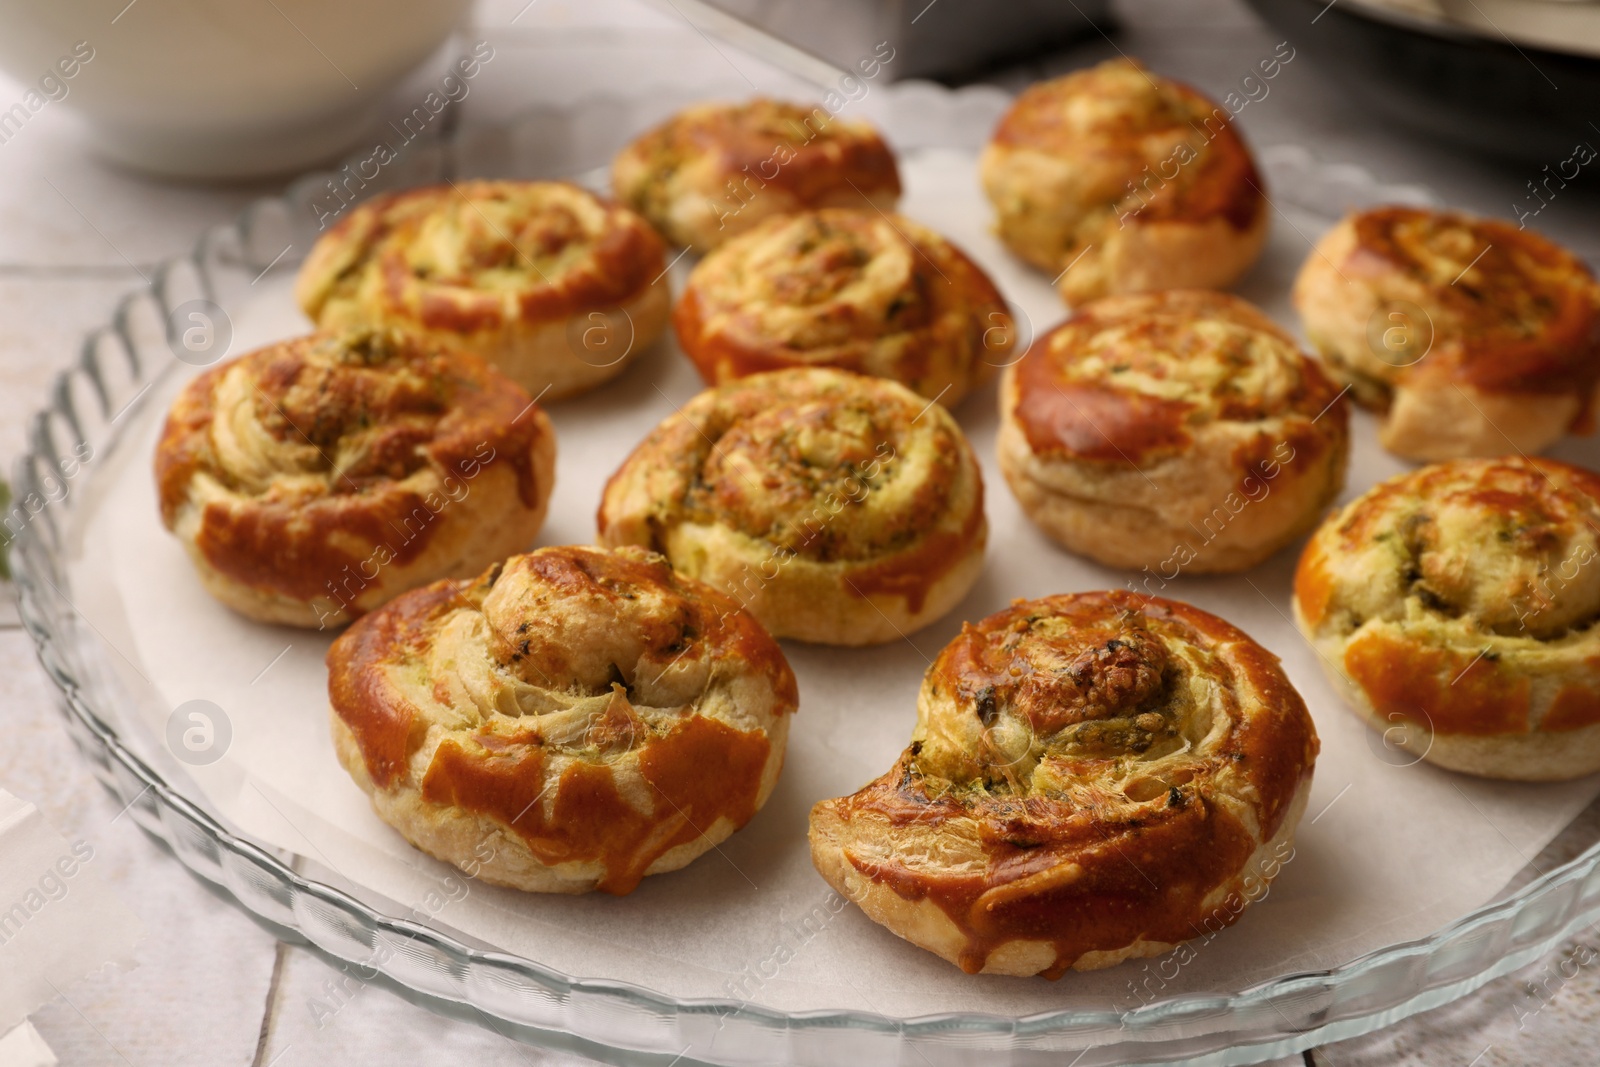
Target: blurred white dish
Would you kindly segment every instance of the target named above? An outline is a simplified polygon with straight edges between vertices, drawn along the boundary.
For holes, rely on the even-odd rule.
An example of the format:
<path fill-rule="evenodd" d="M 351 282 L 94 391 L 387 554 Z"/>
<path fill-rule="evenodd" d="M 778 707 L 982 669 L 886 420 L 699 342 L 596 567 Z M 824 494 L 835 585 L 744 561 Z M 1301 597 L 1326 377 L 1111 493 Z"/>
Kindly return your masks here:
<path fill-rule="evenodd" d="M 1445 16 L 1451 21 L 1491 37 L 1502 37 L 1518 44 L 1536 46 L 1562 52 L 1573 52 L 1591 56 L 1600 56 L 1600 5 L 1589 0 L 1440 0 Z"/>
<path fill-rule="evenodd" d="M 429 55 L 461 20 L 471 0 L 276 0 L 247 4 L 213 0 L 0 0 L 0 68 L 32 88 L 20 102 L 0 100 L 0 123 L 11 136 L 45 101 L 58 100 L 87 118 L 98 150 L 119 163 L 167 177 L 236 178 L 297 170 L 340 153 L 371 123 L 389 88 Z"/>

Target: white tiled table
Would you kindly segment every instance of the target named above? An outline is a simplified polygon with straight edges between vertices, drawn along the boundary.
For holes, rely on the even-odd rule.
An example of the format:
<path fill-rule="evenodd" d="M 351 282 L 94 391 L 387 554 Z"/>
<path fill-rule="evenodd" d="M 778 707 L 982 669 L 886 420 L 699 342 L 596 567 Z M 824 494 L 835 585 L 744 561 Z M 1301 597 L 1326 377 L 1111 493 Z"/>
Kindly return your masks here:
<path fill-rule="evenodd" d="M 362 986 L 311 951 L 282 944 L 187 872 L 124 816 L 70 744 L 52 704 L 52 694 L 0 586 L 0 706 L 8 736 L 0 751 L 0 786 L 37 804 L 64 836 L 92 841 L 97 869 L 143 917 L 150 931 L 136 971 L 102 973 L 72 985 L 35 1015 L 35 1023 L 65 1064 L 238 1065 L 471 1061 L 477 1065 L 589 1063 L 579 1057 L 516 1044 L 488 1027 L 441 1017 L 380 986 Z M 0 460 L 7 469 L 23 445 L 26 421 L 87 330 L 104 322 L 114 302 L 158 262 L 186 251 L 203 228 L 229 219 L 254 197 L 277 190 L 278 183 L 212 189 L 159 184 L 116 171 L 95 160 L 67 109 L 52 106 L 0 149 Z M 567 101 L 595 92 L 630 94 L 687 81 L 724 93 L 749 83 L 770 94 L 804 92 L 806 83 L 726 43 L 712 44 L 668 3 L 615 0 L 483 0 L 465 36 L 490 40 L 497 53 L 461 106 L 465 122 L 491 122 L 535 101 Z M 1307 1062 L 1338 1067 L 1397 1063 L 1433 1066 L 1593 1062 L 1600 979 L 1593 965 L 1564 980 L 1553 957 L 1460 1002 L 1376 1035 L 1308 1053 Z M 1310 144 L 1324 159 L 1360 161 L 1386 181 L 1429 184 L 1453 204 L 1506 216 L 1536 168 L 1490 165 L 1380 129 L 1307 62 L 1296 62 L 1274 82 L 1270 96 L 1244 110 L 1240 122 L 1254 144 Z M 1045 60 L 1004 71 L 993 80 L 1010 88 L 1123 50 L 1220 97 L 1279 41 L 1236 0 L 1122 0 L 1116 46 L 1098 38 Z M 1538 219 L 1541 226 L 1563 236 L 1600 234 L 1594 197 L 1576 185 Z M 0 78 L 0 100 L 19 98 L 24 88 Z"/>

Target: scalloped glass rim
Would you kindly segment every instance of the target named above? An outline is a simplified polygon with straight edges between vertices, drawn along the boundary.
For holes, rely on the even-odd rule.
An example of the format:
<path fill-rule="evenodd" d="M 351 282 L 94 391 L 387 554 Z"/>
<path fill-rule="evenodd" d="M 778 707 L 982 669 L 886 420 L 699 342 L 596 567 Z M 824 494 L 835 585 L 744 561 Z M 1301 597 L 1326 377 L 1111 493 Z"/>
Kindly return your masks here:
<path fill-rule="evenodd" d="M 200 296 L 227 306 L 269 269 L 293 269 L 286 245 L 315 238 L 313 204 L 328 197 L 337 171 L 302 177 L 281 197 L 257 200 L 234 222 L 207 231 L 190 255 L 164 263 L 150 286 L 122 299 L 109 325 L 86 338 L 78 363 L 58 376 L 15 471 L 15 499 L 59 497 L 38 511 L 9 547 L 22 617 L 75 739 L 98 775 L 147 831 L 166 843 L 189 870 L 229 891 L 245 910 L 344 961 L 373 969 L 426 997 L 458 1003 L 528 1031 L 569 1035 L 629 1062 L 653 1062 L 656 1055 L 717 1064 L 837 1063 L 842 1055 L 875 1062 L 958 1063 L 980 1053 L 1014 1064 L 1057 1062 L 1066 1051 L 1083 1067 L 1120 1062 L 1244 1065 L 1368 1032 L 1461 996 L 1543 955 L 1578 925 L 1600 914 L 1600 845 L 1425 938 L 1388 946 L 1332 970 L 1286 975 L 1231 994 L 1192 994 L 1153 1001 L 1124 1013 L 1067 1011 L 1012 1018 L 981 1014 L 946 1014 L 901 1020 L 853 1010 L 786 1014 L 734 1001 L 681 1001 L 634 985 L 560 975 L 529 959 L 472 947 L 449 933 L 391 915 L 328 882 L 306 876 L 267 849 L 235 833 L 133 751 L 115 729 L 117 693 L 95 662 L 102 655 L 65 592 L 69 528 L 81 492 L 53 473 L 78 444 L 115 448 L 121 414 L 139 402 L 169 359 L 165 322 L 176 305 Z M 987 87 L 955 91 L 910 81 L 877 93 L 871 110 L 903 151 L 927 147 L 976 148 L 983 135 L 1009 97 Z M 502 170 L 519 145 L 549 129 L 550 112 L 531 111 L 505 126 L 462 129 L 415 146 L 372 190 Z M 1382 186 L 1360 167 L 1323 165 L 1306 149 L 1276 145 L 1259 153 L 1279 197 L 1313 205 L 1432 200 L 1423 188 Z M 604 137 L 687 102 L 669 89 L 644 101 L 596 100 L 582 106 L 611 121 L 586 125 L 609 130 L 597 142 L 556 147 L 562 158 L 518 168 L 519 178 L 585 173 L 610 155 Z"/>

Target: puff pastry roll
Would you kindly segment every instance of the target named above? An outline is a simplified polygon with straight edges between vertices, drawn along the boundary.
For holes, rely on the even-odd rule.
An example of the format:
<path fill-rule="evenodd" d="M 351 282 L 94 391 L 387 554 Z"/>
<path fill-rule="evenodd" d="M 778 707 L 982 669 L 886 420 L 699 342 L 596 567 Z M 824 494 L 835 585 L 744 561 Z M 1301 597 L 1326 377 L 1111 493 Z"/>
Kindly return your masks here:
<path fill-rule="evenodd" d="M 1294 299 L 1309 340 L 1360 403 L 1380 413 L 1379 442 L 1403 458 L 1422 461 L 1540 451 L 1568 432 L 1590 433 L 1595 386 L 1600 376 L 1600 286 L 1587 266 L 1573 254 L 1539 235 L 1496 220 L 1413 207 L 1386 207 L 1351 215 L 1321 238 L 1295 282 Z"/>
<path fill-rule="evenodd" d="M 1074 305 L 1109 294 L 1176 288 L 1224 288 L 1243 275 L 1259 256 L 1268 232 L 1270 211 L 1253 158 L 1231 122 L 1230 112 L 1187 86 L 1154 74 L 1125 57 L 1028 87 L 1002 118 L 980 160 L 981 185 L 995 209 L 997 234 L 1017 255 L 1051 275 L 1065 302 Z"/>
<path fill-rule="evenodd" d="M 1353 711 L 1372 727 L 1392 763 L 1430 761 L 1445 768 L 1492 778 L 1545 781 L 1574 778 L 1600 769 L 1600 594 L 1600 475 L 1552 460 L 1507 457 L 1446 461 L 1388 480 L 1328 518 L 1305 548 L 1295 578 L 1294 617 Z"/>
<path fill-rule="evenodd" d="M 829 366 L 898 381 L 918 393 L 952 407 L 1009 362 L 1017 334 L 1007 304 L 987 275 L 953 244 L 911 220 L 870 211 L 830 209 L 770 220 L 710 254 L 694 270 L 672 316 L 679 343 L 708 384 L 722 384 L 750 374 L 792 367 Z"/>
<path fill-rule="evenodd" d="M 795 679 L 777 644 L 730 598 L 674 573 L 662 558 L 643 550 L 564 546 L 513 557 L 471 580 L 443 581 L 402 596 L 345 631 L 328 652 L 332 731 L 339 760 L 369 797 L 377 814 L 420 849 L 488 882 L 536 892 L 627 894 L 646 876 L 680 869 L 745 825 L 768 798 L 782 767 L 789 720 L 798 703 Z"/>
<path fill-rule="evenodd" d="M 367 324 L 398 327 L 481 355 L 537 397 L 551 401 L 578 394 L 618 375 L 665 330 L 670 305 L 663 242 L 637 214 L 566 182 L 467 181 L 376 196 L 358 206 L 317 241 L 299 274 L 295 295 L 305 313 L 322 328 Z"/>
<path fill-rule="evenodd" d="M 597 520 L 601 544 L 640 544 L 664 553 L 679 571 L 717 587 L 740 600 L 774 635 L 830 644 L 863 645 L 895 640 L 945 614 L 964 596 L 980 572 L 987 536 L 981 473 L 970 445 L 949 412 L 894 383 L 833 370 L 790 370 L 753 376 L 703 393 L 657 427 L 608 481 Z"/>
<path fill-rule="evenodd" d="M 614 158 L 611 184 L 617 197 L 652 222 L 669 240 L 705 253 L 773 216 L 822 207 L 894 209 L 902 191 L 895 156 L 875 129 L 865 122 L 829 114 L 823 108 L 761 98 L 741 103 L 709 103 L 690 107 L 633 141 Z"/>
<path fill-rule="evenodd" d="M 1042 530 L 1065 547 L 1109 566 L 1146 569 L 1146 591 L 1154 592 L 1180 573 L 1234 572 L 1254 566 L 1314 526 L 1342 488 L 1348 453 L 1348 410 L 1339 392 L 1315 360 L 1302 353 L 1292 338 L 1253 306 L 1231 295 L 1205 291 L 1171 291 L 1106 298 L 1086 305 L 1034 344 L 1027 357 L 1007 369 L 1001 390 L 1000 468 L 1024 511 Z"/>
<path fill-rule="evenodd" d="M 1293 856 L 1293 834 L 1308 797 L 1318 742 L 1312 719 L 1273 655 L 1222 619 L 1178 602 L 1115 591 L 1071 594 L 1024 601 L 968 627 L 940 653 L 924 677 L 911 744 L 888 771 L 855 794 L 817 803 L 809 820 L 813 863 L 831 886 L 892 932 L 972 973 L 1051 976 L 1168 952 L 1186 939 L 1212 935 L 1235 920 Z"/>
<path fill-rule="evenodd" d="M 469 574 L 530 544 L 543 523 L 554 479 L 555 437 L 548 418 L 521 388 L 478 358 L 411 336 L 370 328 L 312 334 L 271 345 L 212 368 L 187 384 L 171 407 L 154 460 L 163 523 L 181 540 L 208 591 L 233 609 L 257 620 L 318 628 L 345 623 L 404 591 L 443 577 Z"/>

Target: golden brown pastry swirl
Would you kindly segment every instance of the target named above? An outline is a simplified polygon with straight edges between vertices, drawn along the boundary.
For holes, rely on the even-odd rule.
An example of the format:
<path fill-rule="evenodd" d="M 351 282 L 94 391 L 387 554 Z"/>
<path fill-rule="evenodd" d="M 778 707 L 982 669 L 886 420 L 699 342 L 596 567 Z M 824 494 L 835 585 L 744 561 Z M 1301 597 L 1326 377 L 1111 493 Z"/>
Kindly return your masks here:
<path fill-rule="evenodd" d="M 1510 458 L 1439 463 L 1386 481 L 1329 518 L 1308 544 L 1295 577 L 1296 619 L 1354 708 L 1390 744 L 1447 767 L 1493 777 L 1543 780 L 1576 777 L 1600 766 L 1600 539 L 1600 475 L 1554 460 Z"/>
<path fill-rule="evenodd" d="M 1249 876 L 1269 879 L 1283 861 L 1309 787 L 1318 743 L 1310 715 L 1271 654 L 1228 623 L 1180 602 L 1105 591 L 1022 601 L 965 629 L 939 655 L 924 677 L 912 743 L 888 772 L 851 796 L 820 802 L 810 816 L 813 860 L 824 877 L 876 921 L 968 971 L 1058 977 L 1068 968 L 1089 969 L 1159 952 L 1237 916 L 1240 908 L 1225 905 Z"/>
<path fill-rule="evenodd" d="M 1383 414 L 1379 440 L 1391 451 L 1417 461 L 1538 451 L 1566 433 L 1592 430 L 1591 406 L 1600 370 L 1600 285 L 1582 260 L 1547 239 L 1501 221 L 1421 208 L 1390 206 L 1350 215 L 1321 239 L 1297 278 L 1294 294 L 1308 337 L 1361 403 Z"/>
<path fill-rule="evenodd" d="M 381 195 L 361 204 L 319 240 L 301 270 L 295 293 L 304 312 L 324 328 L 363 323 L 398 326 L 480 354 L 534 394 L 558 400 L 616 375 L 663 330 L 670 301 L 662 276 L 666 266 L 662 241 L 642 218 L 575 185 L 561 182 L 470 181 Z M 606 345 L 586 343 L 596 323 L 605 329 Z"/>
<path fill-rule="evenodd" d="M 861 644 L 892 640 L 946 612 L 965 592 L 977 575 L 986 538 L 980 469 L 961 430 L 949 413 L 891 382 L 830 370 L 793 370 L 753 376 L 703 393 L 657 427 L 608 482 L 597 521 L 601 543 L 646 545 L 664 553 L 678 569 L 737 596 L 774 634 L 830 643 Z"/>
<path fill-rule="evenodd" d="M 155 462 L 163 523 L 184 542 L 210 591 L 232 607 L 258 619 L 308 626 L 340 624 L 404 590 L 449 575 L 471 572 L 530 543 L 542 523 L 553 482 L 555 442 L 549 420 L 520 388 L 479 359 L 414 337 L 382 330 L 353 329 L 314 334 L 267 346 L 209 370 L 190 383 L 175 401 L 163 431 Z"/>
<path fill-rule="evenodd" d="M 1109 565 L 1148 568 L 1148 582 L 1163 583 L 1182 573 L 1238 571 L 1258 563 L 1315 525 L 1342 487 L 1348 451 L 1348 411 L 1337 387 L 1289 335 L 1248 302 L 1221 292 L 1176 290 L 1105 298 L 1086 305 L 1034 344 L 1027 357 L 1007 370 L 1001 392 L 1002 425 L 998 445 L 1001 470 L 1029 517 L 1063 546 Z"/>
<path fill-rule="evenodd" d="M 629 893 L 644 876 L 680 868 L 745 824 L 766 800 L 781 769 L 790 713 L 798 706 L 796 681 L 776 643 L 728 597 L 674 573 L 662 558 L 642 549 L 546 548 L 499 563 L 475 580 L 441 582 L 407 595 L 360 621 L 336 641 L 328 655 L 334 736 L 341 761 L 373 802 L 375 810 L 419 848 L 493 882 L 532 891 Z"/>
<path fill-rule="evenodd" d="M 1016 253 L 1053 277 L 1064 299 L 1073 305 L 1109 294 L 1175 288 L 1221 288 L 1230 284 L 1253 263 L 1265 240 L 1270 215 L 1257 169 L 1227 110 L 1186 86 L 1151 73 L 1126 57 L 1030 86 L 1000 121 L 980 161 L 980 180 L 997 213 L 997 234 Z"/>
<path fill-rule="evenodd" d="M 826 207 L 894 209 L 901 189 L 895 157 L 875 129 L 863 122 L 834 115 L 818 107 L 760 98 L 737 104 L 710 103 L 693 106 L 639 137 L 619 153 L 612 166 L 612 186 L 619 199 L 642 214 L 673 242 L 707 252 L 773 216 Z"/>
<path fill-rule="evenodd" d="M 920 394 L 952 406 L 1009 361 L 1016 332 L 1006 303 L 983 271 L 949 242 L 910 220 L 870 211 L 831 209 L 771 220 L 711 253 L 696 267 L 672 317 L 679 342 L 709 384 L 721 384 L 753 373 L 799 366 L 830 366 L 898 381 Z"/>

